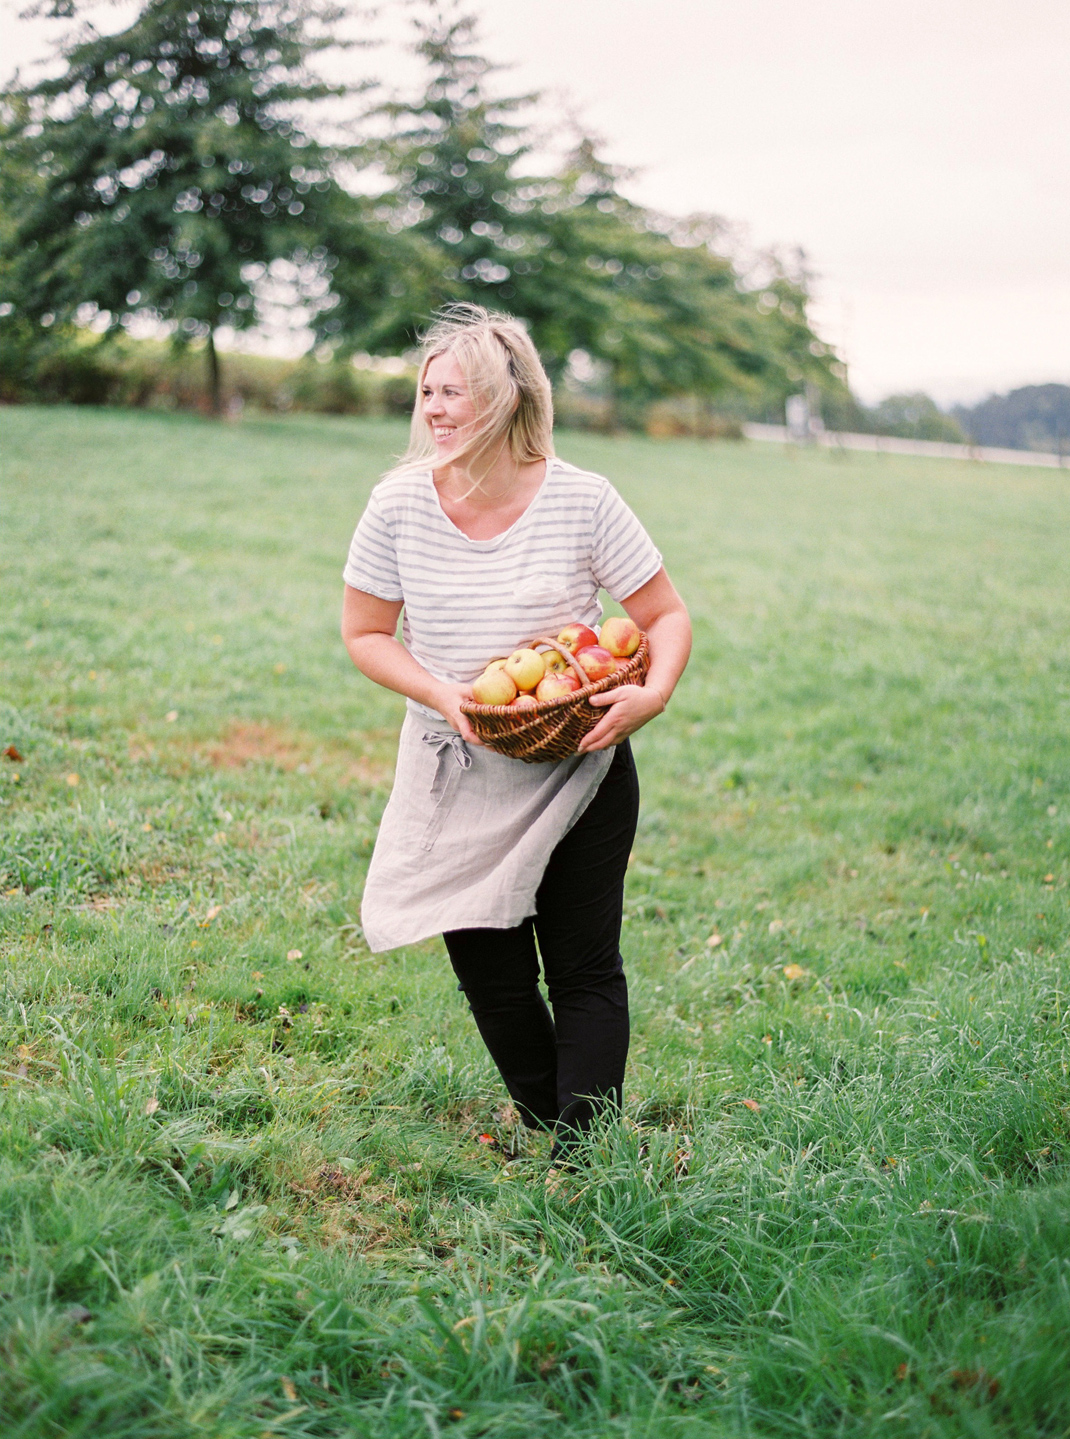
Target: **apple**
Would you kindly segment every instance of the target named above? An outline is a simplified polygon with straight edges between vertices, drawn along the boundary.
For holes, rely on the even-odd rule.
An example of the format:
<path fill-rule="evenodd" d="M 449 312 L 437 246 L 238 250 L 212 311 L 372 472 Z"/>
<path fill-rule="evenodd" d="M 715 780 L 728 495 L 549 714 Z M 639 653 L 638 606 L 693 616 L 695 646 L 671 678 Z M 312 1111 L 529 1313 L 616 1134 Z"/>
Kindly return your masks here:
<path fill-rule="evenodd" d="M 517 687 L 512 678 L 501 668 L 497 669 L 491 668 L 485 671 L 472 682 L 472 694 L 477 703 L 485 705 L 506 705 L 511 703 L 517 695 Z"/>
<path fill-rule="evenodd" d="M 545 674 L 545 663 L 542 655 L 530 648 L 515 650 L 506 660 L 503 667 L 505 674 L 509 676 L 519 690 L 533 691 Z"/>
<path fill-rule="evenodd" d="M 536 697 L 530 693 L 520 693 L 512 704 L 512 708 L 519 710 L 533 710 L 538 708 L 538 703 Z"/>
<path fill-rule="evenodd" d="M 600 629 L 599 645 L 615 657 L 626 658 L 634 654 L 640 645 L 641 633 L 634 621 L 626 617 L 611 617 L 604 622 Z"/>
<path fill-rule="evenodd" d="M 485 673 L 489 673 L 503 668 L 506 662 L 504 658 L 500 659 L 497 659 L 491 662 L 486 666 Z"/>
<path fill-rule="evenodd" d="M 541 653 L 548 673 L 571 672 L 571 667 L 566 659 L 556 650 L 551 649 Z"/>
<path fill-rule="evenodd" d="M 561 698 L 580 690 L 579 681 L 573 673 L 555 673 L 546 675 L 539 684 L 535 692 L 536 698 L 540 703 Z"/>
<path fill-rule="evenodd" d="M 576 661 L 586 673 L 589 681 L 596 682 L 614 673 L 616 669 L 615 657 L 606 649 L 597 644 L 581 648 L 576 654 Z"/>
<path fill-rule="evenodd" d="M 557 637 L 558 642 L 575 655 L 582 648 L 599 645 L 598 637 L 594 631 L 584 624 L 577 622 L 573 622 L 563 628 Z"/>

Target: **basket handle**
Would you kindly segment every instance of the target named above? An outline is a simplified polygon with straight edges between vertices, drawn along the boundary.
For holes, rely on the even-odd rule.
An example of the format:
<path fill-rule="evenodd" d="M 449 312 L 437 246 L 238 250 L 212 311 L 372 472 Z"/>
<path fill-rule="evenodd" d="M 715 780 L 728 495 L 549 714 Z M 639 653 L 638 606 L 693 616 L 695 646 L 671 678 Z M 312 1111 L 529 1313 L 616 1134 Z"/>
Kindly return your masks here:
<path fill-rule="evenodd" d="M 547 637 L 541 637 L 529 641 L 525 648 L 533 648 L 537 645 L 544 645 L 554 650 L 568 661 L 580 682 L 581 688 L 585 688 L 592 683 L 591 679 L 578 663 L 571 651 L 555 640 Z"/>

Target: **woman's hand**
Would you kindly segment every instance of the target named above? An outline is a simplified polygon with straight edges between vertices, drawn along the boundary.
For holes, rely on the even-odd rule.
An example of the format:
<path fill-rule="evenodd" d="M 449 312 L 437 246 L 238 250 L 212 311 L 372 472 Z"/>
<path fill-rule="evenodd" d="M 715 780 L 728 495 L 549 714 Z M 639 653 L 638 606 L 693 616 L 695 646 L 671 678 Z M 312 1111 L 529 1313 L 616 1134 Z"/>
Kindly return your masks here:
<path fill-rule="evenodd" d="M 591 697 L 589 703 L 596 707 L 607 707 L 607 713 L 579 744 L 579 753 L 588 753 L 617 745 L 663 711 L 687 662 L 691 643 L 691 628 L 686 608 L 662 567 L 646 584 L 622 601 L 622 606 L 649 640 L 650 666 L 645 685 L 622 685 Z"/>
<path fill-rule="evenodd" d="M 593 707 L 606 708 L 607 712 L 599 722 L 583 739 L 578 747 L 578 753 L 586 754 L 619 744 L 649 721 L 664 711 L 665 703 L 660 693 L 653 687 L 627 684 L 590 697 L 589 702 Z"/>
<path fill-rule="evenodd" d="M 434 697 L 428 700 L 430 707 L 437 709 L 444 717 L 460 734 L 465 743 L 483 748 L 483 743 L 476 735 L 468 719 L 460 710 L 460 705 L 463 700 L 470 700 L 474 698 L 471 685 L 441 682 L 437 687 Z"/>

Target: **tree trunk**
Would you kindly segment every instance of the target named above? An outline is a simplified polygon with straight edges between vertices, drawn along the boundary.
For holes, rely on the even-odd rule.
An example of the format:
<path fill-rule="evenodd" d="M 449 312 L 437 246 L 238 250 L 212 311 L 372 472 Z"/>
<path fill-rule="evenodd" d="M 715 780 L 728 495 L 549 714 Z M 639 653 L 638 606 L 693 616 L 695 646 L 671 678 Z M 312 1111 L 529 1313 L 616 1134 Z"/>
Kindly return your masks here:
<path fill-rule="evenodd" d="M 219 359 L 214 340 L 214 330 L 210 329 L 206 341 L 206 351 L 208 375 L 210 407 L 212 415 L 220 415 L 222 406 L 221 397 L 221 376 Z"/>

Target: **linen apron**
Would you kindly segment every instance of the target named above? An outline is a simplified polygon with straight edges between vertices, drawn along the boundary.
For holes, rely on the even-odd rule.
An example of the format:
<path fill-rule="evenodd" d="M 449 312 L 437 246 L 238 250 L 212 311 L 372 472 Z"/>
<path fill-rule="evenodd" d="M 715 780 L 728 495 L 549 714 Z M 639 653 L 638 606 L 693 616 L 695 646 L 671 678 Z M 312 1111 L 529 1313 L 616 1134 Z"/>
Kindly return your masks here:
<path fill-rule="evenodd" d="M 395 782 L 382 819 L 365 886 L 360 917 L 369 949 L 378 953 L 459 928 L 513 928 L 535 912 L 535 896 L 552 851 L 587 808 L 613 760 L 612 748 L 559 761 L 531 764 L 465 742 L 443 719 L 429 719 L 410 707 L 401 731 Z"/>

